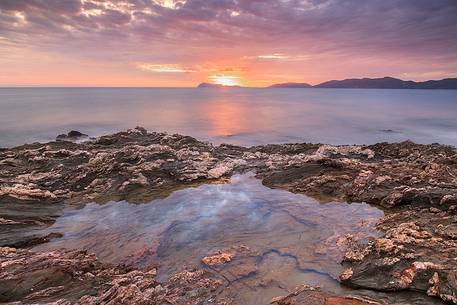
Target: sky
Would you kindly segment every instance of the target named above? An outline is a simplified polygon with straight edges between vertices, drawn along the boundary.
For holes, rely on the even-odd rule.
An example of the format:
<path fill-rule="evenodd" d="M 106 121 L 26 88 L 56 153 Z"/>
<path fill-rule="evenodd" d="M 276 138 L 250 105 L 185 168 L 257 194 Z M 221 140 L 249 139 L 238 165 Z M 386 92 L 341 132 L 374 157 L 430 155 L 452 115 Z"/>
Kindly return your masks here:
<path fill-rule="evenodd" d="M 457 77 L 457 0 L 199 0 L 0 0 L 0 86 L 130 86 L 193 87 L 202 82 L 261 87 L 275 83 L 294 82 L 306 82 L 312 84 L 334 79 L 389 76 L 416 81 Z"/>

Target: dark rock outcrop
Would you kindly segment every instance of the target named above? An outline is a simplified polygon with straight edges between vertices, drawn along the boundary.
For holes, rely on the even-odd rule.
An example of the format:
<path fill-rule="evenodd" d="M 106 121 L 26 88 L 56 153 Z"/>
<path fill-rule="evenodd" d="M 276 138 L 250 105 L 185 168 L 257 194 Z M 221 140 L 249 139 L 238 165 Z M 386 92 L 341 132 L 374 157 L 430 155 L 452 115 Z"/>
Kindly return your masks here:
<path fill-rule="evenodd" d="M 78 131 L 73 130 L 69 132 L 67 133 L 69 134 L 61 134 L 56 137 L 56 141 L 68 141 L 73 142 L 81 140 L 88 139 L 89 136 Z"/>

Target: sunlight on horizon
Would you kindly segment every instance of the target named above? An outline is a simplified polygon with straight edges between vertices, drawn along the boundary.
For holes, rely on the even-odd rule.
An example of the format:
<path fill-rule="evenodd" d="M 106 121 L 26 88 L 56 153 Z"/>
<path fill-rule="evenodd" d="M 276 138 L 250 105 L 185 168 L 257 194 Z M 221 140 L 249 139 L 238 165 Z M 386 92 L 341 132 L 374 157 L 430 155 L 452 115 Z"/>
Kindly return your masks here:
<path fill-rule="evenodd" d="M 240 77 L 236 76 L 228 75 L 213 75 L 208 77 L 210 79 L 212 83 L 219 85 L 226 86 L 241 86 L 242 84 Z"/>

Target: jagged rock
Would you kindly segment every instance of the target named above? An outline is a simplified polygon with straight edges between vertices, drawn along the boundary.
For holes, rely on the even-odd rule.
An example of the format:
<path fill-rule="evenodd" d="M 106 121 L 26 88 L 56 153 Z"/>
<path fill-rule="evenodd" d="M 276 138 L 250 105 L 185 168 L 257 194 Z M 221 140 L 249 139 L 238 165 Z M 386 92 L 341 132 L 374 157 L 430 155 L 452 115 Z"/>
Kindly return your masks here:
<path fill-rule="evenodd" d="M 31 200 L 48 199 L 52 200 L 58 198 L 55 194 L 47 190 L 43 190 L 38 188 L 32 184 L 27 185 L 19 184 L 15 184 L 11 186 L 0 186 L 0 196 L 8 196 L 19 199 L 26 200 Z"/>
<path fill-rule="evenodd" d="M 429 209 L 406 209 L 405 211 L 388 215 L 378 224 L 378 228 L 385 232 L 384 236 L 378 238 L 371 243 L 363 245 L 351 245 L 347 251 L 344 260 L 344 264 L 347 268 L 340 277 L 343 283 L 355 287 L 360 287 L 386 291 L 394 291 L 407 290 L 422 291 L 429 295 L 441 297 L 445 301 L 457 303 L 457 283 L 456 279 L 457 269 L 457 241 L 453 233 L 457 228 L 454 217 L 445 213 L 433 211 Z M 359 259 L 353 259 L 353 252 L 359 253 L 363 251 L 363 256 Z"/>

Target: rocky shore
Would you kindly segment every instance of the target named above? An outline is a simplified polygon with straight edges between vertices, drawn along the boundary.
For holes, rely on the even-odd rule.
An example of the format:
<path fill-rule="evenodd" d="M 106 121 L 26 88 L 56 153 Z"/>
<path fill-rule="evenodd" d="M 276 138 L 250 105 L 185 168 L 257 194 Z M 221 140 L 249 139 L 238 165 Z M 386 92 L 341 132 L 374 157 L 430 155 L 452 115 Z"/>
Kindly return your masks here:
<path fill-rule="evenodd" d="M 163 197 L 178 189 L 201 184 L 223 182 L 233 174 L 253 171 L 266 186 L 305 194 L 324 202 L 335 200 L 369 203 L 384 208 L 386 215 L 377 226 L 383 235 L 361 244 L 351 236 L 344 236 L 347 246 L 342 264 L 346 267 L 340 278 L 344 285 L 381 291 L 418 291 L 457 305 L 457 149 L 437 144 L 423 145 L 407 142 L 388 144 L 337 146 L 304 143 L 260 146 L 248 148 L 230 145 L 214 146 L 187 136 L 148 132 L 140 127 L 126 131 L 77 143 L 71 142 L 72 137 L 59 137 L 59 141 L 44 144 L 38 143 L 0 150 L 0 302 L 19 304 L 232 304 L 225 293 L 226 280 L 215 272 L 212 264 L 225 264 L 238 252 L 232 250 L 209 255 L 202 261 L 208 268 L 186 270 L 173 276 L 166 282 L 158 282 L 155 277 L 156 266 L 140 269 L 129 266 L 111 266 L 101 263 L 92 255 L 82 251 L 57 250 L 52 252 L 32 253 L 27 248 L 60 236 L 61 232 L 43 236 L 39 230 L 51 226 L 64 210 L 81 208 L 85 203 L 124 199 L 140 203 Z M 376 300 L 328 294 L 314 287 L 301 286 L 287 296 L 271 300 L 272 304 L 383 304 Z"/>

